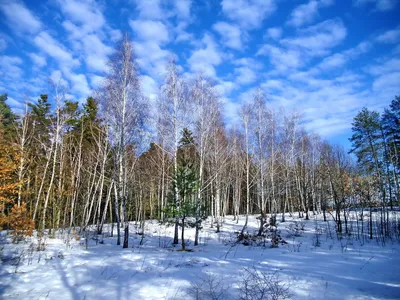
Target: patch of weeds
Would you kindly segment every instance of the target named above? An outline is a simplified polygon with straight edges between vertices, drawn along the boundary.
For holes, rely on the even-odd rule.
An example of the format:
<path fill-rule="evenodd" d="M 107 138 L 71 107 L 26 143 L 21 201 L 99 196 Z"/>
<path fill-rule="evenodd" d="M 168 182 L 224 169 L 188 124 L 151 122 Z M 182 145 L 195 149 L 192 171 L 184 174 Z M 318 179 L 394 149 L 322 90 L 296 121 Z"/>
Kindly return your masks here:
<path fill-rule="evenodd" d="M 290 299 L 291 295 L 289 289 L 289 285 L 281 282 L 277 273 L 264 273 L 258 270 L 254 267 L 250 268 L 243 268 L 241 276 L 241 281 L 239 285 L 239 292 L 240 290 L 239 299 L 242 300 L 277 300 Z"/>
<path fill-rule="evenodd" d="M 191 288 L 188 296 L 190 296 L 194 299 L 199 300 L 216 300 L 231 299 L 230 295 L 228 292 L 231 286 L 227 286 L 226 282 L 222 276 L 218 276 L 213 274 L 206 274 L 198 278 L 196 282 L 191 283 Z"/>

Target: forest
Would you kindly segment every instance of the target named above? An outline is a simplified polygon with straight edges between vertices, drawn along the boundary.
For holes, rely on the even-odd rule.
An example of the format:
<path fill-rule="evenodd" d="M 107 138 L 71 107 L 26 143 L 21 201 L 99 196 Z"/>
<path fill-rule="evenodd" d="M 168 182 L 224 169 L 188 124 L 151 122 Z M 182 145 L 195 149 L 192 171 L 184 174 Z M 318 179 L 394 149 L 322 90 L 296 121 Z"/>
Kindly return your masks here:
<path fill-rule="evenodd" d="M 40 230 L 78 227 L 82 232 L 91 224 L 101 233 L 104 223 L 117 223 L 117 228 L 124 227 L 123 247 L 128 247 L 128 221 L 140 221 L 148 219 L 176 220 L 174 243 L 178 243 L 178 224 L 188 218 L 195 219 L 196 233 L 201 227 L 202 219 L 211 215 L 218 232 L 222 216 L 261 215 L 260 235 L 267 215 L 282 213 L 282 223 L 286 214 L 296 214 L 309 220 L 310 214 L 323 213 L 324 218 L 334 218 L 338 232 L 348 232 L 346 212 L 356 208 L 371 210 L 377 208 L 381 211 L 380 233 L 384 236 L 395 234 L 389 220 L 389 212 L 398 205 L 400 158 L 400 97 L 396 97 L 382 115 L 365 107 L 354 119 L 351 140 L 352 148 L 349 155 L 340 145 L 332 145 L 317 135 L 304 129 L 298 112 L 277 111 L 267 105 L 267 96 L 259 89 L 252 102 L 242 105 L 239 126 L 226 126 L 220 101 L 211 81 L 199 73 L 190 83 L 182 79 L 178 67 L 173 60 L 168 64 L 164 83 L 160 88 L 156 111 L 152 115 L 148 98 L 141 92 L 137 66 L 130 41 L 125 39 L 119 45 L 109 63 L 109 72 L 101 88 L 82 105 L 66 98 L 63 86 L 53 82 L 51 92 L 41 95 L 36 103 L 27 103 L 25 115 L 16 116 L 6 103 L 7 95 L 0 95 L 1 127 L 0 162 L 1 186 L 0 194 L 1 220 L 4 228 L 12 228 L 11 218 L 23 215 L 27 223 L 17 225 Z"/>
<path fill-rule="evenodd" d="M 34 102 L 26 103 L 24 115 L 16 115 L 7 104 L 7 94 L 0 95 L 0 227 L 12 235 L 15 243 L 31 235 L 55 237 L 60 230 L 84 236 L 85 232 L 92 231 L 101 236 L 106 230 L 116 235 L 116 244 L 128 249 L 134 221 L 136 234 L 146 236 L 146 221 L 155 220 L 173 227 L 173 244 L 188 252 L 200 244 L 199 237 L 206 223 L 217 233 L 221 231 L 227 216 L 231 216 L 234 223 L 242 222 L 236 233 L 236 241 L 245 245 L 258 237 L 268 238 L 273 247 L 282 241 L 275 235 L 266 235 L 267 231 L 278 222 L 282 225 L 288 217 L 311 221 L 315 215 L 321 215 L 324 221 L 332 221 L 338 236 L 355 235 L 361 240 L 375 240 L 382 244 L 400 240 L 400 221 L 396 213 L 399 203 L 400 149 L 400 97 L 396 96 L 382 114 L 365 108 L 356 115 L 352 124 L 351 149 L 349 153 L 340 145 L 326 141 L 316 134 L 305 130 L 300 113 L 271 107 L 268 96 L 259 88 L 251 101 L 242 105 L 237 124 L 226 124 L 220 98 L 211 79 L 199 73 L 188 81 L 180 72 L 180 68 L 173 59 L 167 64 L 164 83 L 160 86 L 158 98 L 153 102 L 141 91 L 140 74 L 130 40 L 126 37 L 118 45 L 108 63 L 107 74 L 100 88 L 92 93 L 82 105 L 68 98 L 66 88 L 59 82 L 51 82 L 51 87 Z M 188 226 L 195 231 L 190 250 L 185 239 L 185 230 Z M 257 217 L 257 231 L 249 233 L 248 226 L 250 217 Z M 355 223 L 352 216 L 355 211 L 361 216 L 361 221 Z"/>

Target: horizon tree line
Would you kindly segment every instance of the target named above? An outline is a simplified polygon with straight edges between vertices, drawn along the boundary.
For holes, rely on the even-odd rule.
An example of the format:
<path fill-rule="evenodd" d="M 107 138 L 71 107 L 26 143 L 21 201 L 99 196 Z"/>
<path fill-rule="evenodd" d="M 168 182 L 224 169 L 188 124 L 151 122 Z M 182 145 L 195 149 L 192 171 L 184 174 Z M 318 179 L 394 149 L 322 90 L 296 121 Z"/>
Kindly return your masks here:
<path fill-rule="evenodd" d="M 144 234 L 144 220 L 154 218 L 175 223 L 174 244 L 179 244 L 179 227 L 181 227 L 181 248 L 185 248 L 184 230 L 185 224 L 191 217 L 196 231 L 194 245 L 198 245 L 202 222 L 207 216 L 212 218 L 211 224 L 219 232 L 225 217 L 230 214 L 238 222 L 240 218 L 245 217 L 244 233 L 248 224 L 248 215 L 260 214 L 259 236 L 268 216 L 280 214 L 283 223 L 287 214 L 307 219 L 321 212 L 326 220 L 330 216 L 335 220 L 338 233 L 348 233 L 348 213 L 350 209 L 380 207 L 382 233 L 389 234 L 389 210 L 398 204 L 400 160 L 400 98 L 396 97 L 382 115 L 364 108 L 354 119 L 351 152 L 357 157 L 357 164 L 340 145 L 332 145 L 314 133 L 307 132 L 301 125 L 300 116 L 295 112 L 276 111 L 267 105 L 267 96 L 258 88 L 251 102 L 241 106 L 239 124 L 228 126 L 224 124 L 221 100 L 212 80 L 200 73 L 188 81 L 183 78 L 174 60 L 170 61 L 166 67 L 165 81 L 160 88 L 156 114 L 149 115 L 148 99 L 141 89 L 139 71 L 130 40 L 126 36 L 118 45 L 108 64 L 108 72 L 102 85 L 82 106 L 66 97 L 64 87 L 54 82 L 50 93 L 41 95 L 36 103 L 27 103 L 23 116 L 15 115 L 6 102 L 7 94 L 0 95 L 0 215 L 0 222 L 4 228 L 13 228 L 9 221 L 16 213 L 40 231 L 78 228 L 81 232 L 93 225 L 100 235 L 105 223 L 116 224 L 118 246 L 123 228 L 123 248 L 129 247 L 129 221 L 137 221 L 139 233 Z"/>

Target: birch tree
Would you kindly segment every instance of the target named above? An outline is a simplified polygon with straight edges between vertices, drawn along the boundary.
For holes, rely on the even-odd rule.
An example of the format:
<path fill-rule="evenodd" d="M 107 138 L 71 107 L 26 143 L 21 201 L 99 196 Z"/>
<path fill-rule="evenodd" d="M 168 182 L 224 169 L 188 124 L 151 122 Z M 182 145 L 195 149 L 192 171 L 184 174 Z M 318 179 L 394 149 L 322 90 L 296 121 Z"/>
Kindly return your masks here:
<path fill-rule="evenodd" d="M 127 213 L 127 161 L 126 156 L 127 146 L 135 142 L 135 138 L 140 130 L 144 105 L 143 98 L 141 93 L 137 67 L 132 44 L 127 35 L 120 41 L 115 50 L 114 54 L 108 62 L 108 73 L 103 84 L 100 95 L 101 103 L 106 119 L 108 120 L 110 133 L 109 135 L 111 143 L 114 148 L 114 180 L 115 202 L 117 224 L 120 220 L 119 203 L 121 203 L 123 212 L 124 234 L 123 248 L 128 248 L 129 229 L 129 225 Z M 118 236 L 117 244 L 120 244 L 120 237 Z"/>
<path fill-rule="evenodd" d="M 205 165 L 207 154 L 210 150 L 211 139 L 213 128 L 215 128 L 220 117 L 220 111 L 219 104 L 216 93 L 211 82 L 200 73 L 194 81 L 191 90 L 191 97 L 194 107 L 195 131 L 197 152 L 199 157 L 198 175 L 199 185 L 196 202 L 196 229 L 194 245 L 198 245 L 199 232 L 201 227 L 201 206 L 204 204 L 203 201 L 205 189 L 207 188 L 208 184 L 204 177 Z"/>
<path fill-rule="evenodd" d="M 245 164 L 246 172 L 245 170 L 246 178 L 246 200 L 245 204 L 246 210 L 246 216 L 245 223 L 243 227 L 241 232 L 241 236 L 243 236 L 244 230 L 247 228 L 249 211 L 250 205 L 250 168 L 251 164 L 250 151 L 250 143 L 249 128 L 249 124 L 251 116 L 251 107 L 248 105 L 243 105 L 241 109 L 241 117 L 243 125 L 244 132 L 245 148 L 246 157 Z"/>
<path fill-rule="evenodd" d="M 22 195 L 25 177 L 27 172 L 28 166 L 28 160 L 27 156 L 28 152 L 28 147 L 32 138 L 32 133 L 29 129 L 30 119 L 30 114 L 28 110 L 28 105 L 26 102 L 25 107 L 25 113 L 21 120 L 20 124 L 17 128 L 17 143 L 20 153 L 18 171 L 18 182 L 20 183 L 18 187 L 18 198 L 17 203 L 20 207 L 22 200 Z"/>
<path fill-rule="evenodd" d="M 167 150 L 172 158 L 173 164 L 173 173 L 176 174 L 178 169 L 178 161 L 177 156 L 180 138 L 180 134 L 187 122 L 185 114 L 188 110 L 187 91 L 185 82 L 180 78 L 177 65 L 173 59 L 168 64 L 166 70 L 165 81 L 161 89 L 159 106 L 160 123 L 163 127 L 162 132 L 167 138 L 166 143 Z M 173 193 L 174 197 L 173 201 L 175 206 L 176 211 L 179 211 L 180 200 L 179 197 L 180 194 L 178 185 L 175 185 Z M 178 244 L 179 240 L 178 231 L 179 221 L 179 217 L 176 215 L 175 222 L 174 239 L 173 243 Z"/>

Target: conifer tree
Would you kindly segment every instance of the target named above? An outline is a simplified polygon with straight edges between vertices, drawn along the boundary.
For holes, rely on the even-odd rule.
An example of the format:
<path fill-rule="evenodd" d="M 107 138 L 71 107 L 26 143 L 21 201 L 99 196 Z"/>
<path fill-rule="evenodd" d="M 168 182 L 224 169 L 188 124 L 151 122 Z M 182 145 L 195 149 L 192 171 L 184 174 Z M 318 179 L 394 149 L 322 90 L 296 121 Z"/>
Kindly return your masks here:
<path fill-rule="evenodd" d="M 177 189 L 172 189 L 179 191 L 179 198 L 180 202 L 179 209 L 176 213 L 178 214 L 182 222 L 181 244 L 183 252 L 185 249 L 185 237 L 184 239 L 185 221 L 186 217 L 193 216 L 195 213 L 195 198 L 197 190 L 199 186 L 198 179 L 198 172 L 196 168 L 196 153 L 194 139 L 190 130 L 185 127 L 182 131 L 182 136 L 179 142 L 178 157 L 178 167 L 174 175 L 173 184 L 177 186 Z"/>
<path fill-rule="evenodd" d="M 0 95 L 0 128 L 4 130 L 3 135 L 4 133 L 4 138 L 6 138 L 10 140 L 14 136 L 17 117 L 13 112 L 10 107 L 6 102 L 8 98 L 7 94 L 4 94 Z"/>

